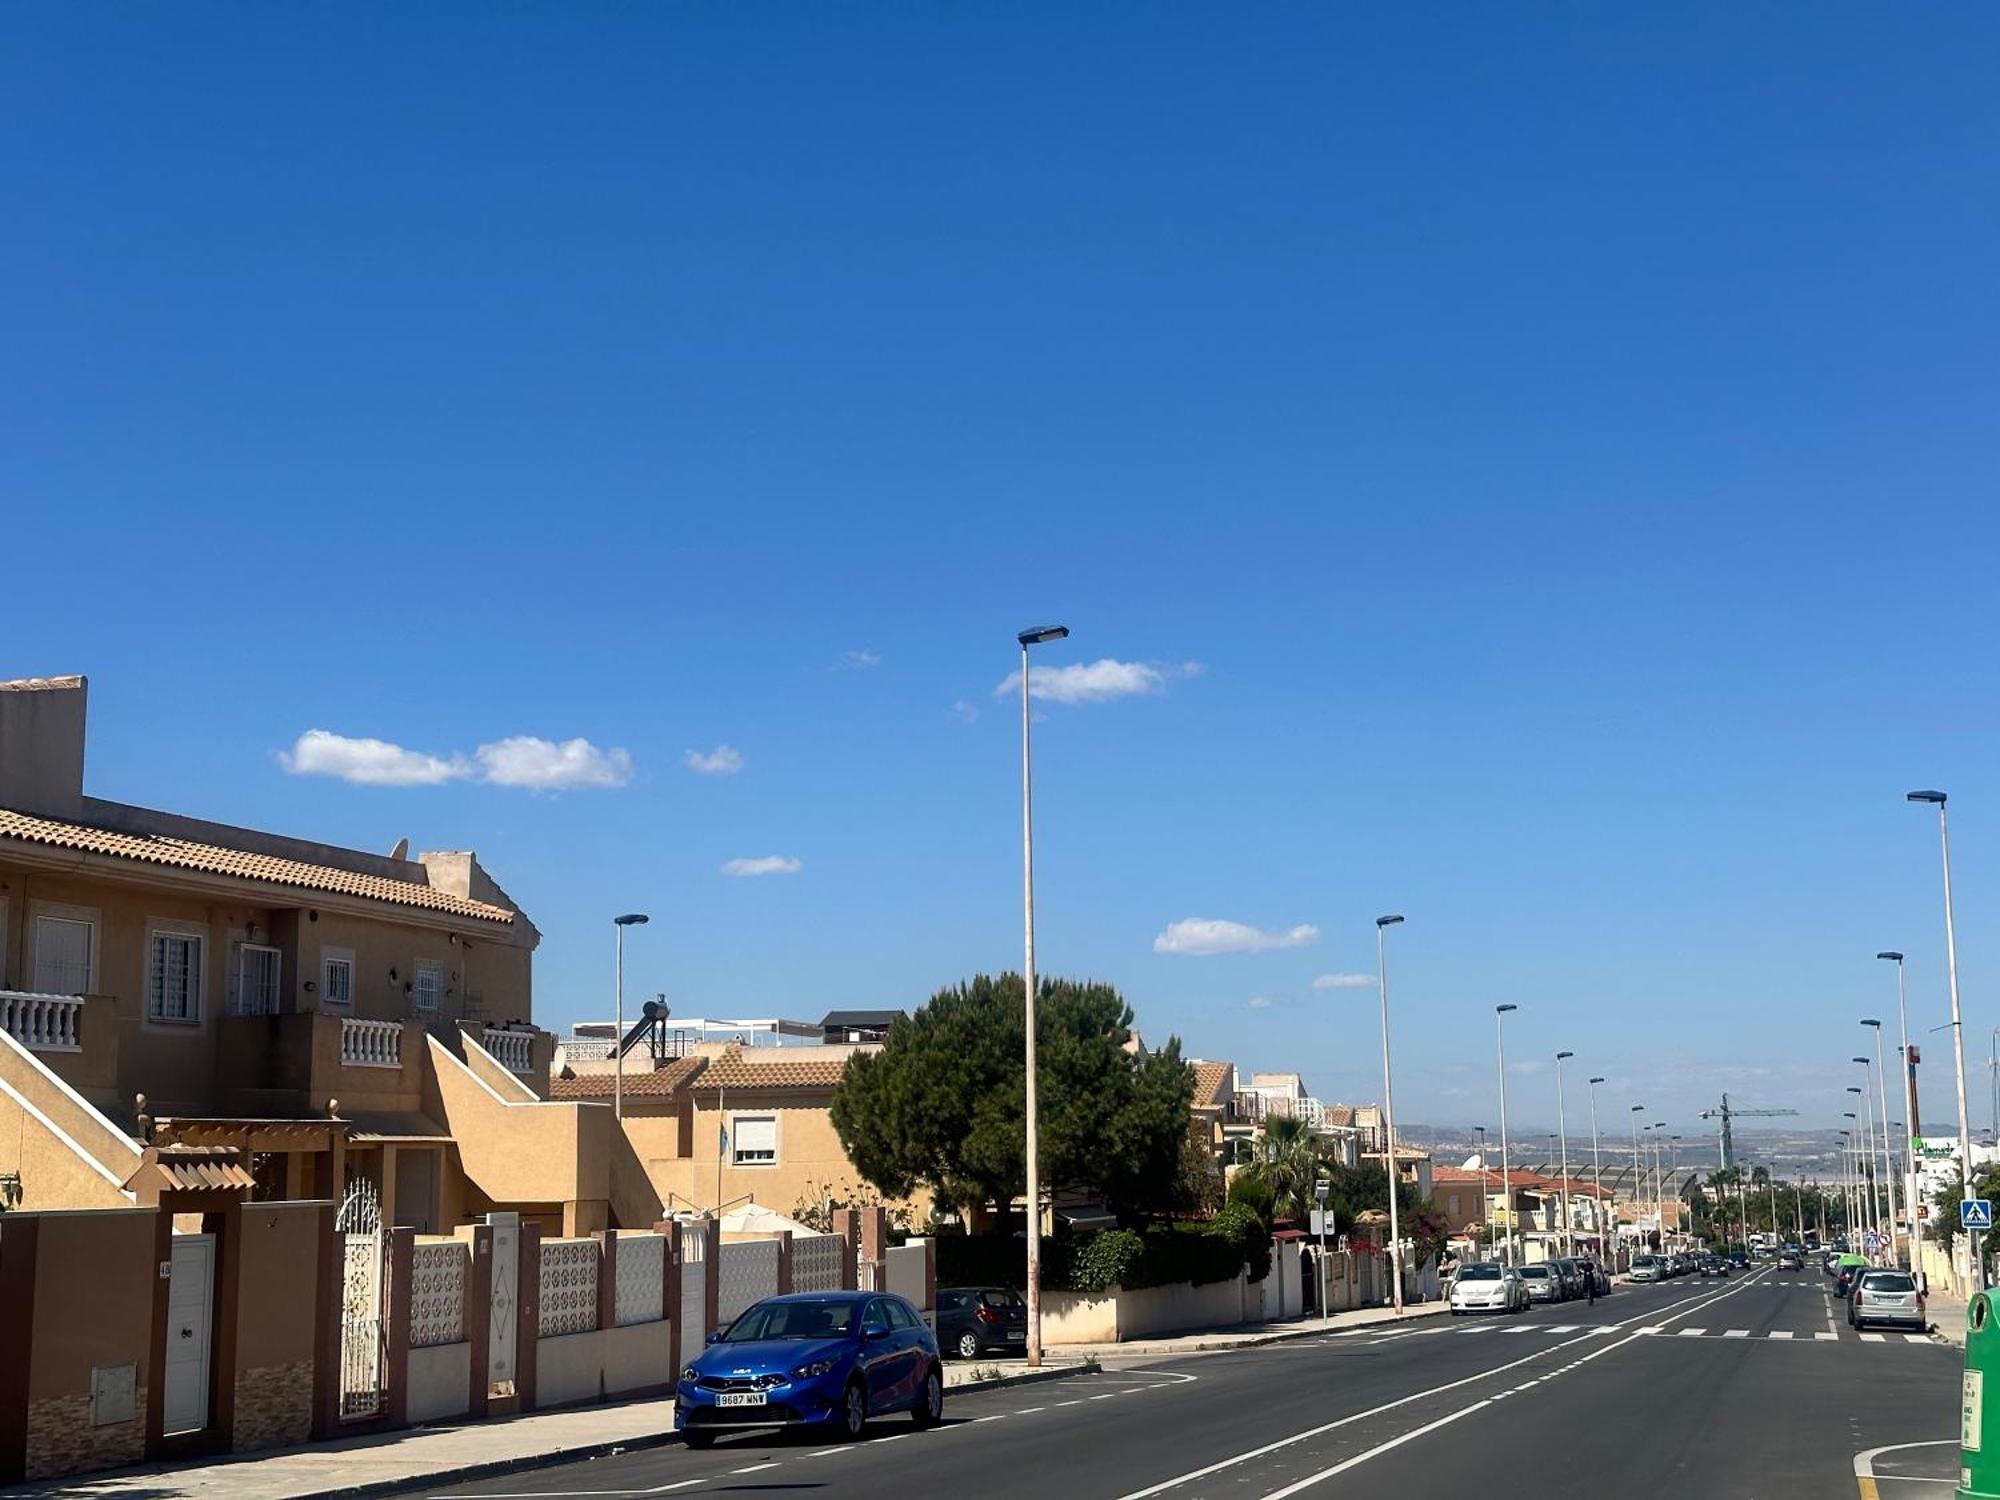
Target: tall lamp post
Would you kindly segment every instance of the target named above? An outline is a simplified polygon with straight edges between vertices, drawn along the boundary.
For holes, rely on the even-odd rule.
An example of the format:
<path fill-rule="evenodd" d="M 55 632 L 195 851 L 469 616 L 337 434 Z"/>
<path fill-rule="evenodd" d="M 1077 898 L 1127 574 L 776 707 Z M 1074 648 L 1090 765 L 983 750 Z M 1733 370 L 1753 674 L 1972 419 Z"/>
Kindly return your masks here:
<path fill-rule="evenodd" d="M 1678 1145 L 1682 1138 L 1678 1134 L 1669 1136 L 1669 1184 L 1676 1187 L 1676 1202 L 1675 1235 L 1678 1242 L 1681 1236 L 1681 1220 L 1678 1169 Z"/>
<path fill-rule="evenodd" d="M 614 1119 L 622 1122 L 622 1074 L 625 1045 L 622 1002 L 623 988 L 623 938 L 627 927 L 646 924 L 650 919 L 646 914 L 629 913 L 614 917 L 616 961 L 615 965 L 614 1036 Z"/>
<path fill-rule="evenodd" d="M 1574 1255 L 1574 1249 L 1567 1156 L 1566 1115 L 1562 1071 L 1563 1061 L 1574 1057 L 1574 1052 L 1565 1050 L 1557 1052 L 1555 1059 L 1559 1121 L 1559 1154 L 1562 1183 L 1559 1195 L 1562 1218 L 1562 1242 L 1565 1255 Z"/>
<path fill-rule="evenodd" d="M 1026 1245 L 1027 1317 L 1026 1362 L 1031 1369 L 1041 1365 L 1040 1182 L 1037 1105 L 1036 990 L 1034 934 L 1034 908 L 1030 682 L 1029 647 L 1068 637 L 1067 626 L 1032 627 L 1016 634 L 1020 650 L 1022 756 L 1022 807 L 1024 898 L 1025 1147 L 1027 1228 Z"/>
<path fill-rule="evenodd" d="M 1596 1087 L 1607 1080 L 1603 1077 L 1595 1076 L 1588 1079 L 1593 1153 L 1593 1179 L 1594 1195 L 1593 1218 L 1599 1237 L 1598 1254 L 1609 1260 L 1611 1249 L 1606 1225 L 1605 1210 L 1602 1186 Z M 1614 1268 L 1607 1263 L 1606 1271 L 1607 1277 Z"/>
<path fill-rule="evenodd" d="M 1402 915 L 1389 914 L 1376 918 L 1384 1091 L 1385 1168 L 1387 1177 L 1390 1227 L 1390 1264 L 1393 1306 L 1397 1317 L 1403 1316 L 1404 1305 L 1398 1199 L 1399 1175 L 1397 1167 L 1393 1107 L 1388 999 L 1386 976 L 1386 928 L 1404 922 Z"/>
<path fill-rule="evenodd" d="M 1913 1176 L 1914 1172 L 1912 1137 L 1919 1131 L 1912 1102 L 1912 1072 L 1909 1055 L 1904 956 L 1900 951 L 1886 950 L 1875 955 L 1880 960 L 1895 962 L 1897 977 L 1899 1030 L 1900 1043 L 1898 1050 L 1900 1076 L 1899 1094 L 1909 1126 L 1900 1132 L 1903 1206 L 1909 1221 L 1907 1242 L 1903 1252 L 1908 1265 L 1914 1269 L 1917 1258 L 1915 1247 L 1916 1223 Z"/>
<path fill-rule="evenodd" d="M 1507 1264 L 1516 1265 L 1520 1263 L 1515 1250 L 1515 1217 L 1509 1163 L 1509 1143 L 1507 1118 L 1504 1046 L 1504 1019 L 1507 1014 L 1519 1010 L 1516 1004 L 1509 1003 L 1495 1006 L 1499 1087 L 1502 1166 L 1501 1194 L 1507 1229 Z"/>
<path fill-rule="evenodd" d="M 1861 1107 L 1861 1143 L 1858 1149 L 1857 1164 L 1860 1168 L 1859 1179 L 1864 1197 L 1863 1221 L 1865 1229 L 1872 1231 L 1877 1227 L 1878 1221 L 1876 1198 L 1873 1181 L 1873 1161 L 1875 1142 L 1872 1124 L 1873 1104 L 1866 1087 L 1848 1086 L 1847 1092 L 1858 1096 L 1857 1102 Z M 1866 1058 L 1853 1059 L 1865 1064 Z"/>
<path fill-rule="evenodd" d="M 1973 1197 L 1974 1169 L 1971 1157 L 1962 1024 L 1956 960 L 1946 793 L 1934 790 L 1918 790 L 1905 794 L 1908 801 L 1936 805 L 1939 819 L 1947 948 L 1947 966 L 1953 1036 L 1961 1166 L 1963 1174 L 1962 1198 Z M 1985 1289 L 1984 1259 L 1977 1231 L 1961 1237 L 1967 1242 L 1965 1254 L 1969 1256 L 1971 1277 L 1977 1289 Z M 1912 1111 L 1913 1128 L 1917 1119 Z"/>
<path fill-rule="evenodd" d="M 1855 1123 L 1855 1127 L 1838 1132 L 1845 1143 L 1843 1147 L 1843 1181 L 1848 1235 L 1853 1236 L 1859 1216 L 1858 1211 L 1859 1204 L 1858 1191 L 1854 1181 L 1854 1148 L 1853 1143 L 1854 1129 L 1858 1129 L 1858 1117 L 1854 1111 L 1844 1111 L 1841 1116 Z"/>
<path fill-rule="evenodd" d="M 1642 1104 L 1636 1104 L 1631 1107 L 1632 1146 L 1633 1168 L 1631 1198 L 1633 1209 L 1635 1242 L 1642 1244 L 1643 1238 L 1640 1228 L 1640 1214 L 1643 1173 L 1639 1139 L 1639 1117 L 1646 1107 Z"/>
<path fill-rule="evenodd" d="M 1890 1146 L 1890 1119 L 1886 1097 L 1886 1076 L 1883 1066 L 1882 1039 L 1882 1022 L 1878 1019 L 1864 1018 L 1860 1024 L 1874 1032 L 1875 1050 L 1874 1066 L 1879 1107 L 1879 1135 L 1882 1153 L 1882 1173 L 1888 1196 L 1888 1228 L 1890 1259 L 1892 1265 L 1901 1263 L 1897 1236 L 1898 1210 L 1894 1163 Z"/>

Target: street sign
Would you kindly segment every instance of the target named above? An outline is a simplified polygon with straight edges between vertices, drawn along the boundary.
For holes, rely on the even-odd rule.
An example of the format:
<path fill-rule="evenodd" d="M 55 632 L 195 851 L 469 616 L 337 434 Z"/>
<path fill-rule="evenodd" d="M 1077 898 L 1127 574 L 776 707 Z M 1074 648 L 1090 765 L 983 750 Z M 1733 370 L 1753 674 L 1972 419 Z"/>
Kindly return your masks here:
<path fill-rule="evenodd" d="M 1966 1230 L 1990 1231 L 1993 1227 L 1993 1201 L 1981 1198 L 1961 1200 L 1960 1207 L 1961 1227 Z"/>
<path fill-rule="evenodd" d="M 1309 1211 L 1309 1234 L 1322 1238 L 1335 1233 L 1334 1216 L 1331 1211 L 1321 1208 L 1316 1208 Z"/>

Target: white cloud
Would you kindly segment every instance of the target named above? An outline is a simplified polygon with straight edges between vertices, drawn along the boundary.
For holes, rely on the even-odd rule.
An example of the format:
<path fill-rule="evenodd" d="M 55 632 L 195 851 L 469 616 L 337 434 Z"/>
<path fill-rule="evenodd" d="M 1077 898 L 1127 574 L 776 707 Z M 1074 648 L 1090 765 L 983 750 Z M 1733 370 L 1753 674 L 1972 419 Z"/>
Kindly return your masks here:
<path fill-rule="evenodd" d="M 1164 954 L 1203 955 L 1252 952 L 1309 945 L 1318 939 L 1318 929 L 1310 924 L 1300 924 L 1284 930 L 1261 930 L 1242 923 L 1218 919 L 1188 918 L 1170 924 L 1153 942 L 1153 951 Z"/>
<path fill-rule="evenodd" d="M 1271 1009 L 1272 1002 L 1269 998 L 1262 995 L 1251 997 L 1247 1003 L 1249 1008 L 1256 1011 L 1261 1011 Z"/>
<path fill-rule="evenodd" d="M 726 744 L 719 744 L 712 751 L 702 752 L 691 749 L 684 754 L 683 763 L 690 769 L 703 775 L 733 775 L 740 771 L 745 763 L 742 753 L 735 748 Z"/>
<path fill-rule="evenodd" d="M 442 757 L 373 738 L 351 738 L 317 728 L 301 733 L 290 752 L 279 752 L 280 763 L 293 775 L 328 775 L 359 785 L 436 785 L 465 776 L 469 770 L 461 757 Z"/>
<path fill-rule="evenodd" d="M 960 722 L 969 724 L 977 720 L 980 715 L 980 709 L 972 703 L 963 699 L 958 699 L 951 706 L 951 712 Z"/>
<path fill-rule="evenodd" d="M 844 651 L 839 658 L 837 666 L 846 669 L 865 669 L 879 666 L 883 660 L 882 656 L 870 647 Z"/>
<path fill-rule="evenodd" d="M 1318 975 L 1312 982 L 1312 988 L 1316 990 L 1360 989 L 1374 987 L 1376 980 L 1375 975 L 1367 973 L 1335 972 Z"/>
<path fill-rule="evenodd" d="M 600 749 L 582 737 L 559 743 L 532 736 L 516 736 L 479 746 L 470 756 L 460 752 L 440 754 L 409 749 L 387 741 L 314 729 L 301 734 L 289 752 L 280 752 L 279 761 L 290 774 L 332 776 L 357 785 L 393 786 L 436 785 L 459 780 L 541 789 L 624 786 L 630 779 L 632 768 L 630 754 L 622 748 Z"/>
<path fill-rule="evenodd" d="M 1204 670 L 1199 662 L 1168 664 L 1122 662 L 1108 657 L 1094 662 L 1055 667 L 1035 666 L 1030 673 L 1030 693 L 1033 698 L 1070 705 L 1106 702 L 1129 696 L 1161 694 L 1171 680 L 1198 676 Z M 1021 675 L 1017 669 L 993 689 L 995 697 L 1019 692 Z"/>
<path fill-rule="evenodd" d="M 482 779 L 492 784 L 547 789 L 579 787 L 609 788 L 623 786 L 630 780 L 632 768 L 630 754 L 622 748 L 600 749 L 583 737 L 558 743 L 532 736 L 517 736 L 480 746 L 475 753 Z"/>
<path fill-rule="evenodd" d="M 730 859 L 721 868 L 724 875 L 735 877 L 746 877 L 796 873 L 802 869 L 802 862 L 799 858 L 777 855 L 759 857 Z"/>

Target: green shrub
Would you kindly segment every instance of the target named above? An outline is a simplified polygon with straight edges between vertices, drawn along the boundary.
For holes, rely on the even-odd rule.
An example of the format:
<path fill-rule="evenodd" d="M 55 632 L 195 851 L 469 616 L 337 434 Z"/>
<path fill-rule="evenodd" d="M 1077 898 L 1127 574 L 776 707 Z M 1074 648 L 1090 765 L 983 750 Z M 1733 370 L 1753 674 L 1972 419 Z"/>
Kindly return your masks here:
<path fill-rule="evenodd" d="M 1253 1280 L 1261 1280 L 1268 1276 L 1271 1266 L 1271 1236 L 1262 1219 L 1254 1209 L 1242 1203 L 1233 1203 L 1223 1209 L 1208 1227 L 1208 1232 L 1229 1244 Z"/>

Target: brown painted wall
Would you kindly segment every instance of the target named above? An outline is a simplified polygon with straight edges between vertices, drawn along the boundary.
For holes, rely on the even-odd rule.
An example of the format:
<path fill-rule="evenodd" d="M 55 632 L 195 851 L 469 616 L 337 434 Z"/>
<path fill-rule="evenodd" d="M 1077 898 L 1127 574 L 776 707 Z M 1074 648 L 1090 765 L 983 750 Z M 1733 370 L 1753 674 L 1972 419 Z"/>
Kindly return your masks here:
<path fill-rule="evenodd" d="M 310 1202 L 246 1205 L 241 1212 L 236 1250 L 241 1259 L 236 1284 L 238 1309 L 233 1440 L 237 1452 L 307 1441 L 311 1427 L 319 1232 L 328 1205 Z"/>
<path fill-rule="evenodd" d="M 138 1461 L 144 1456 L 147 1366 L 153 1338 L 156 1212 L 136 1209 L 38 1216 L 32 1354 L 28 1382 L 26 1474 L 28 1478 L 50 1477 Z M 137 1401 L 132 1420 L 92 1427 L 90 1420 L 92 1368 L 128 1364 L 137 1366 Z"/>

